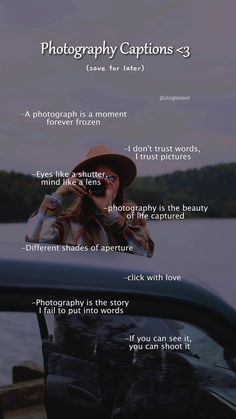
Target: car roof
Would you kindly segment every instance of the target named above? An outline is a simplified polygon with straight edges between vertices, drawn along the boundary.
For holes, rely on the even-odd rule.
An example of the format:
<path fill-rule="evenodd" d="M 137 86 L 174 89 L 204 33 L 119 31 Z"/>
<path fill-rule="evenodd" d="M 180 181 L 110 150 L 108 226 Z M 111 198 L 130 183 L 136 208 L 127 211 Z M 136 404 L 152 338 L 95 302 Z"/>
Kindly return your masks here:
<path fill-rule="evenodd" d="M 0 257 L 0 290 L 16 288 L 23 291 L 27 289 L 65 291 L 73 292 L 77 291 L 119 294 L 130 296 L 149 297 L 181 303 L 190 304 L 217 314 L 236 325 L 236 311 L 216 294 L 201 283 L 184 278 L 180 281 L 169 282 L 165 280 L 159 281 L 128 281 L 127 276 L 139 273 L 145 276 L 151 274 L 160 274 L 165 276 L 165 272 L 160 272 L 157 263 L 150 258 L 121 253 L 85 252 L 63 252 L 61 246 L 57 252 L 24 251 L 25 243 L 7 244 L 6 242 Z"/>

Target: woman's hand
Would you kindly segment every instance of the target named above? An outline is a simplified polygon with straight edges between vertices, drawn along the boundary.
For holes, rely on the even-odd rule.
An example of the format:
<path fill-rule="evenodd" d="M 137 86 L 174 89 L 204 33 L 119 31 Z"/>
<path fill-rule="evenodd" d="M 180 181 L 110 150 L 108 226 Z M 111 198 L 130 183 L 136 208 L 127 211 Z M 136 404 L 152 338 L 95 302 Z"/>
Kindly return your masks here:
<path fill-rule="evenodd" d="M 80 197 L 83 197 L 88 196 L 88 191 L 87 191 L 85 186 L 83 185 L 79 185 L 79 179 L 78 179 L 74 177 L 70 177 L 65 180 L 69 183 L 68 184 L 59 186 L 60 187 L 56 190 L 56 194 L 58 194 L 64 197 L 70 193 L 73 193 Z"/>
<path fill-rule="evenodd" d="M 88 195 L 90 199 L 91 199 L 102 214 L 106 215 L 108 212 L 107 207 L 112 205 L 114 199 L 116 194 L 115 191 L 115 186 L 112 181 L 107 180 L 109 179 L 104 178 L 101 180 L 105 183 L 106 189 L 105 188 L 105 193 L 103 196 L 97 197 L 90 191 L 89 191 Z"/>

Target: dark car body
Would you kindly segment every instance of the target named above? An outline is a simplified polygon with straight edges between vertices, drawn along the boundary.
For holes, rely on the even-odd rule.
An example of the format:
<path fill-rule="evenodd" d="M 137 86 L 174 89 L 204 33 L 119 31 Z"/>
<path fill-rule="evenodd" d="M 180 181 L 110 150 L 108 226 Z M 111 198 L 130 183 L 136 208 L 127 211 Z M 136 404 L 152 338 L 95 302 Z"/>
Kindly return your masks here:
<path fill-rule="evenodd" d="M 166 319 L 189 323 L 201 329 L 223 348 L 225 359 L 232 368 L 209 367 L 194 353 L 167 352 L 165 360 L 169 366 L 165 371 L 165 379 L 160 386 L 157 370 L 153 370 L 159 395 L 148 401 L 149 407 L 145 405 L 145 400 L 135 402 L 134 391 L 138 392 L 137 380 L 131 380 L 125 391 L 117 418 L 128 417 L 153 418 L 159 412 L 168 418 L 191 417 L 198 419 L 210 418 L 219 419 L 236 417 L 236 377 L 233 370 L 236 351 L 236 311 L 211 290 L 201 284 L 184 279 L 169 281 L 164 280 L 148 281 L 148 275 L 158 273 L 157 268 L 146 258 L 121 254 L 105 255 L 89 253 L 85 255 L 65 254 L 60 250 L 55 253 L 41 252 L 26 252 L 16 244 L 14 255 L 7 250 L 0 260 L 0 310 L 5 311 L 36 311 L 35 303 L 36 299 L 52 299 L 56 300 L 74 298 L 106 298 L 108 301 L 115 298 L 124 299 L 130 302 L 125 314 L 127 315 Z M 131 279 L 137 275 L 144 280 Z M 129 390 L 133 385 L 133 393 Z"/>

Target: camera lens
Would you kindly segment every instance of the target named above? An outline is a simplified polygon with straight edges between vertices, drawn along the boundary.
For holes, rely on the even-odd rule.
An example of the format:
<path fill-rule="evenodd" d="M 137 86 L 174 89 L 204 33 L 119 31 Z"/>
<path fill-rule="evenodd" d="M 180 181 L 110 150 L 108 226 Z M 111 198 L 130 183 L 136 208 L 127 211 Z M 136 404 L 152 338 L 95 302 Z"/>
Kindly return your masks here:
<path fill-rule="evenodd" d="M 94 196 L 99 197 L 104 195 L 106 190 L 106 187 L 105 182 L 102 181 L 102 179 L 94 178 L 87 178 L 85 184 L 87 189 L 92 192 Z"/>

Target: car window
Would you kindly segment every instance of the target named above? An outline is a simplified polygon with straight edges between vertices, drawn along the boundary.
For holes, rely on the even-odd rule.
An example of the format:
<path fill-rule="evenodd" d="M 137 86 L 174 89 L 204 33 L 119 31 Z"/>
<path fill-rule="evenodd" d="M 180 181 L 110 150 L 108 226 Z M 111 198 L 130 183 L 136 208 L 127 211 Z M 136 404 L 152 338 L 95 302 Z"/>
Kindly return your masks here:
<path fill-rule="evenodd" d="M 66 350 L 79 351 L 86 341 L 85 347 L 90 347 L 92 354 L 96 343 L 107 347 L 107 351 L 111 347 L 120 346 L 128 351 L 136 354 L 140 351 L 145 352 L 181 352 L 199 359 L 210 366 L 229 368 L 224 358 L 224 349 L 208 332 L 187 322 L 180 322 L 173 319 L 166 319 L 154 317 L 132 316 L 77 316 L 56 316 L 54 332 L 54 342 Z"/>
<path fill-rule="evenodd" d="M 194 410 L 196 419 L 202 419 L 200 407 L 205 403 L 205 397 L 209 398 L 209 392 L 222 396 L 222 390 L 227 403 L 223 402 L 221 408 L 227 416 L 230 402 L 227 398 L 236 392 L 236 376 L 224 360 L 224 348 L 209 335 L 208 331 L 186 322 L 163 318 L 126 315 L 48 315 L 46 319 L 51 337 L 41 342 L 36 315 L 31 313 L 0 313 L 1 331 L 4 341 L 1 346 L 0 370 L 2 377 L 1 385 L 10 382 L 12 365 L 22 364 L 15 377 L 16 381 L 27 381 L 31 392 L 42 412 L 40 416 L 45 417 L 43 398 L 44 393 L 51 410 L 49 418 L 58 417 L 59 412 L 68 411 L 68 403 L 74 414 L 73 418 L 89 414 L 90 410 L 99 409 L 99 404 L 102 399 L 105 408 L 118 414 L 117 418 L 143 418 L 154 419 L 157 411 L 166 417 L 176 419 L 184 414 L 188 416 Z M 217 413 L 217 403 L 209 399 L 207 404 Z M 31 403 L 30 399 L 26 397 L 21 403 Z M 32 386 L 39 377 L 35 391 Z M 84 402 L 85 395 L 87 400 L 85 407 Z M 6 404 L 6 411 L 10 408 Z M 199 409 L 199 415 L 195 412 Z"/>
<path fill-rule="evenodd" d="M 212 366 L 220 366 L 225 368 L 229 368 L 224 358 L 224 348 L 219 344 L 205 331 L 199 328 L 188 323 L 182 323 L 182 327 L 181 334 L 182 337 L 186 336 L 186 335 L 190 337 L 191 343 L 191 350 L 193 353 L 198 355 L 201 360 Z"/>

